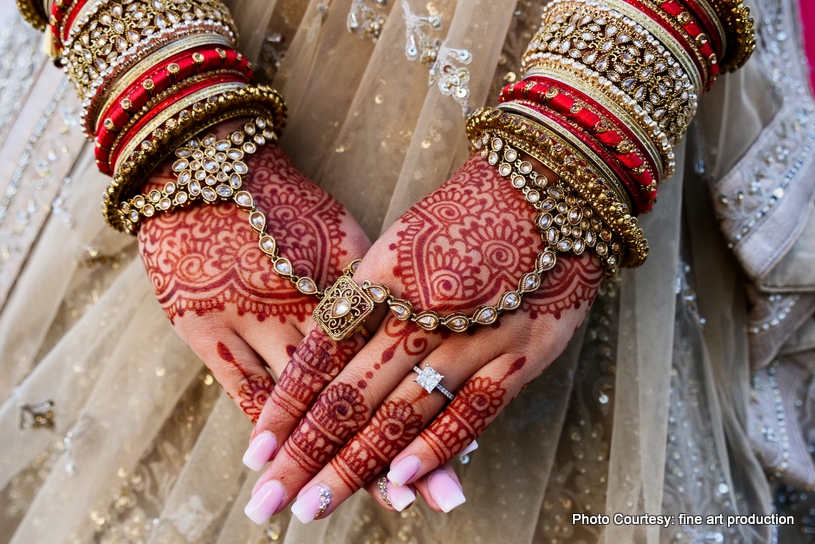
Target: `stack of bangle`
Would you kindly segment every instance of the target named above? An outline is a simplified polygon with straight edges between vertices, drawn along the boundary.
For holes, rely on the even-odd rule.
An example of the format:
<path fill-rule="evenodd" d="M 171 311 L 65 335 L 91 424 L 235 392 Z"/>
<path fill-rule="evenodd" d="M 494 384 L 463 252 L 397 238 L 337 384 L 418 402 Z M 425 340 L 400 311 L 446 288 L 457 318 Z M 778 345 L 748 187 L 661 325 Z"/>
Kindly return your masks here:
<path fill-rule="evenodd" d="M 469 119 L 468 130 L 473 147 L 482 146 L 485 135 L 497 135 L 508 139 L 559 175 L 568 186 L 594 210 L 622 243 L 621 266 L 637 266 L 643 262 L 649 248 L 635 217 L 651 210 L 656 201 L 658 184 L 671 176 L 675 170 L 674 144 L 684 135 L 697 107 L 697 96 L 711 87 L 722 69 L 733 70 L 745 62 L 755 45 L 749 10 L 738 0 L 554 0 L 544 8 L 541 27 L 523 56 L 523 80 L 505 87 L 497 110 L 483 109 Z"/>
<path fill-rule="evenodd" d="M 103 214 L 110 225 L 126 232 L 135 231 L 129 219 L 118 213 L 119 203 L 138 194 L 151 172 L 168 153 L 195 134 L 227 119 L 250 116 L 269 120 L 265 130 L 276 136 L 283 128 L 286 113 L 285 105 L 277 92 L 267 87 L 251 85 L 252 70 L 246 59 L 236 51 L 237 30 L 226 6 L 219 0 L 19 0 L 22 12 L 32 24 L 44 29 L 45 14 L 49 12 L 47 36 L 52 54 L 62 66 L 75 86 L 82 101 L 81 124 L 86 135 L 95 141 L 96 162 L 101 172 L 114 176 L 103 199 Z"/>

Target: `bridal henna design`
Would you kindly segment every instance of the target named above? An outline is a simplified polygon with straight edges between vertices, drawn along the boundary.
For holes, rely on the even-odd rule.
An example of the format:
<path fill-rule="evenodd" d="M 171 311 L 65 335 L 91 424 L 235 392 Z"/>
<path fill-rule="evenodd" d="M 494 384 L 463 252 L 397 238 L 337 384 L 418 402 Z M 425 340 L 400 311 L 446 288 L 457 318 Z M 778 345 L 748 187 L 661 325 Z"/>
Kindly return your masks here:
<path fill-rule="evenodd" d="M 344 447 L 336 457 L 331 460 L 331 465 L 349 489 L 357 489 L 369 482 L 387 466 L 389 462 L 419 434 L 423 427 L 423 417 L 415 411 L 412 404 L 404 399 L 395 401 L 387 401 L 379 408 L 371 421 L 354 440 Z"/>
<path fill-rule="evenodd" d="M 226 345 L 219 341 L 217 344 L 217 353 L 222 360 L 232 365 L 243 377 L 238 394 L 239 398 L 238 402 L 241 409 L 247 417 L 249 417 L 253 424 L 256 422 L 273 388 L 273 381 L 269 376 L 255 375 L 248 374 L 235 359 L 233 355 Z M 231 398 L 233 396 L 228 393 Z"/>
<path fill-rule="evenodd" d="M 289 439 L 284 445 L 287 454 L 305 471 L 312 474 L 319 470 L 365 421 L 367 409 L 364 403 L 364 398 L 357 388 L 341 383 L 329 387 L 320 395 L 312 408 Z"/>
<path fill-rule="evenodd" d="M 199 315 L 223 311 L 228 307 L 236 308 L 238 315 L 251 314 L 261 321 L 276 317 L 282 322 L 291 317 L 303 322 L 317 302 L 314 298 L 298 293 L 291 284 L 274 273 L 269 261 L 257 246 L 257 236 L 248 225 L 245 214 L 231 204 L 209 206 L 197 206 L 145 222 L 139 233 L 143 259 L 156 295 L 171 323 L 189 312 Z M 345 235 L 340 225 L 346 212 L 339 203 L 304 177 L 276 146 L 268 146 L 248 160 L 252 178 L 246 184 L 255 196 L 258 208 L 266 213 L 269 229 L 280 242 L 281 251 L 291 260 L 298 274 L 311 276 L 320 286 L 333 282 L 349 258 L 341 243 Z"/>
<path fill-rule="evenodd" d="M 472 156 L 444 186 L 427 197 L 401 217 L 396 241 L 388 246 L 397 260 L 392 273 L 403 284 L 403 294 L 416 308 L 437 310 L 441 312 L 461 311 L 469 312 L 485 304 L 494 304 L 504 292 L 517 289 L 518 278 L 534 268 L 536 256 L 543 246 L 532 222 L 533 213 L 529 206 L 489 164 L 478 156 Z M 558 320 L 563 311 L 591 301 L 597 285 L 604 275 L 601 265 L 594 258 L 584 267 L 563 266 L 561 258 L 559 265 L 545 275 L 540 290 L 524 297 L 523 308 L 533 320 L 540 315 L 554 315 Z"/>

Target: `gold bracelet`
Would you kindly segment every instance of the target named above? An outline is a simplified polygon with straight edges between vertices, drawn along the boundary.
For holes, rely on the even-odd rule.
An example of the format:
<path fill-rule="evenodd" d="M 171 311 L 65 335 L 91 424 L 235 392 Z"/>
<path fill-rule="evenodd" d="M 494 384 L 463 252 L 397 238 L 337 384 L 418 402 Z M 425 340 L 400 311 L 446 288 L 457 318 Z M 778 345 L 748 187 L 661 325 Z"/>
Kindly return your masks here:
<path fill-rule="evenodd" d="M 35 29 L 39 31 L 46 31 L 48 24 L 48 18 L 44 12 L 37 8 L 38 0 L 17 0 L 18 9 L 25 21 Z"/>
<path fill-rule="evenodd" d="M 724 57 L 720 62 L 721 69 L 725 72 L 735 71 L 746 63 L 756 46 L 754 22 L 749 7 L 744 5 L 742 0 L 699 0 L 703 3 L 707 3 L 717 15 L 717 19 L 725 26 L 729 46 Z"/>
<path fill-rule="evenodd" d="M 485 144 L 485 135 L 497 135 L 516 148 L 528 154 L 556 173 L 567 187 L 594 209 L 597 216 L 623 243 L 620 266 L 633 267 L 641 265 L 648 255 L 648 244 L 642 231 L 638 226 L 636 217 L 631 216 L 629 207 L 618 201 L 610 181 L 602 179 L 592 168 L 586 166 L 587 160 L 578 149 L 573 148 L 556 134 L 531 120 L 521 116 L 488 108 L 482 108 L 471 115 L 467 121 L 467 130 L 473 149 L 481 151 Z"/>
<path fill-rule="evenodd" d="M 279 135 L 285 123 L 286 113 L 285 103 L 277 92 L 269 87 L 261 85 L 255 86 L 250 85 L 235 91 L 229 91 L 220 95 L 213 95 L 182 110 L 153 131 L 151 140 L 144 140 L 137 149 L 124 159 L 117 168 L 113 179 L 106 190 L 103 201 L 103 212 L 106 222 L 112 227 L 121 231 L 126 230 L 120 219 L 117 209 L 120 201 L 125 200 L 138 193 L 152 170 L 163 160 L 169 150 L 174 149 L 193 136 L 225 120 L 245 116 L 261 116 L 270 120 L 273 132 Z"/>

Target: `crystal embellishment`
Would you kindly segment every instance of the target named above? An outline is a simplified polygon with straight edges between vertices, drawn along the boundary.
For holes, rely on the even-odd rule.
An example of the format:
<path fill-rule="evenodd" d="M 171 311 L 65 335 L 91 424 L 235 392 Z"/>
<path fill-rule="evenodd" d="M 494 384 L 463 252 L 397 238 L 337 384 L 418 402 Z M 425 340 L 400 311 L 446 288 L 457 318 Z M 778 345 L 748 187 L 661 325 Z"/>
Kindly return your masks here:
<path fill-rule="evenodd" d="M 429 393 L 433 393 L 436 388 L 444 377 L 429 366 L 425 366 L 414 380 L 418 384 Z"/>

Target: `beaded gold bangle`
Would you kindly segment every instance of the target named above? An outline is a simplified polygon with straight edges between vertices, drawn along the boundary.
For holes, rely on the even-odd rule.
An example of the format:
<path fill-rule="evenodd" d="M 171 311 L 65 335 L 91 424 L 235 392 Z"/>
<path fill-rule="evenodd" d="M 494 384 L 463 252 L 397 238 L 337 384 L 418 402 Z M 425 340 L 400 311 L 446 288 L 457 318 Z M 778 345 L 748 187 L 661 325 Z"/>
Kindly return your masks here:
<path fill-rule="evenodd" d="M 648 253 L 648 244 L 629 207 L 618 200 L 611 182 L 602 178 L 591 168 L 587 166 L 588 160 L 555 133 L 527 118 L 489 108 L 482 108 L 471 115 L 467 121 L 467 131 L 473 148 L 480 151 L 483 147 L 485 134 L 499 136 L 514 147 L 530 155 L 560 176 L 565 185 L 579 198 L 583 199 L 595 211 L 596 215 L 620 240 L 623 246 L 619 266 L 636 267 L 643 263 Z"/>
<path fill-rule="evenodd" d="M 136 0 L 126 4 L 106 0 L 85 6 L 90 8 L 74 21 L 64 48 L 67 55 L 67 72 L 84 100 L 88 100 L 108 81 L 143 59 L 150 53 L 187 35 L 206 33 L 222 34 L 234 47 L 237 33 L 227 8 L 217 0 L 192 4 L 188 2 L 170 0 L 154 1 Z"/>
<path fill-rule="evenodd" d="M 48 18 L 42 9 L 39 0 L 17 0 L 18 9 L 25 21 L 35 29 L 39 31 L 43 31 L 46 30 L 48 23 Z"/>
<path fill-rule="evenodd" d="M 103 201 L 103 213 L 108 224 L 117 230 L 128 231 L 127 225 L 122 222 L 117 210 L 118 203 L 129 198 L 139 192 L 150 172 L 163 160 L 168 150 L 172 150 L 196 134 L 227 119 L 246 116 L 262 116 L 270 120 L 271 128 L 274 133 L 279 134 L 285 124 L 286 110 L 285 103 L 276 91 L 266 86 L 246 86 L 246 87 L 218 95 L 210 96 L 180 111 L 153 130 L 149 139 L 143 140 L 129 156 L 124 156 L 117 167 L 115 176 L 106 191 Z"/>
<path fill-rule="evenodd" d="M 716 14 L 725 28 L 729 46 L 724 57 L 720 62 L 721 69 L 726 72 L 734 71 L 745 64 L 754 50 L 756 45 L 754 22 L 751 16 L 749 7 L 745 6 L 742 0 L 700 0 L 704 4 L 708 4 Z"/>

